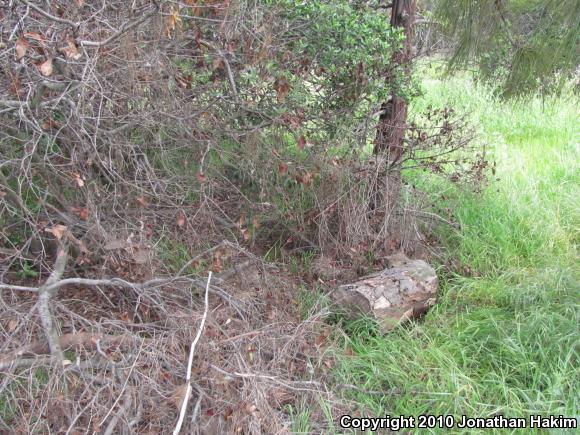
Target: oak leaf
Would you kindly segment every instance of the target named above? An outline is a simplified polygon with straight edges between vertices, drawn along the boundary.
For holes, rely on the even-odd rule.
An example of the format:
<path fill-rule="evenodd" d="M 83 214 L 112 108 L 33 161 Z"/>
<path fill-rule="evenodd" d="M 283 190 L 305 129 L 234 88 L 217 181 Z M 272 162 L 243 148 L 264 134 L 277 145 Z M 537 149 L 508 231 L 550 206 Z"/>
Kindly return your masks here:
<path fill-rule="evenodd" d="M 20 37 L 16 41 L 15 45 L 16 55 L 16 59 L 18 60 L 22 59 L 25 56 L 27 51 L 30 46 L 30 45 L 24 38 Z"/>
<path fill-rule="evenodd" d="M 79 60 L 82 56 L 75 43 L 70 37 L 68 40 L 67 38 L 67 46 L 63 47 L 62 46 L 59 50 L 60 52 L 65 55 L 65 57 L 75 60 Z"/>
<path fill-rule="evenodd" d="M 53 62 L 52 58 L 48 58 L 48 59 L 41 64 L 40 63 L 39 70 L 43 76 L 47 77 L 53 74 Z"/>
<path fill-rule="evenodd" d="M 82 187 L 85 185 L 84 178 L 78 173 L 73 173 L 73 176 L 75 180 L 75 182 L 78 187 Z"/>
<path fill-rule="evenodd" d="M 13 332 L 17 327 L 18 325 L 18 321 L 14 319 L 11 319 L 8 323 L 8 328 L 7 328 L 9 332 Z"/>
<path fill-rule="evenodd" d="M 46 232 L 54 235 L 58 240 L 62 239 L 63 236 L 67 230 L 67 227 L 63 225 L 55 225 L 54 227 L 45 229 Z"/>
<path fill-rule="evenodd" d="M 136 200 L 140 207 L 144 208 L 148 208 L 149 205 L 145 198 L 142 196 L 137 198 L 136 199 Z"/>

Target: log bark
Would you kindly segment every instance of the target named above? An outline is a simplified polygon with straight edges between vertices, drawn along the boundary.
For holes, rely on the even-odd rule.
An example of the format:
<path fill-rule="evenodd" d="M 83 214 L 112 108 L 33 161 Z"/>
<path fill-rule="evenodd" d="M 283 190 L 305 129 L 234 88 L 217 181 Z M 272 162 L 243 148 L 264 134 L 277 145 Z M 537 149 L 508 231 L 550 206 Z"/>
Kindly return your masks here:
<path fill-rule="evenodd" d="M 397 254 L 388 257 L 389 267 L 382 271 L 362 278 L 353 283 L 342 285 L 331 294 L 337 307 L 351 318 L 367 315 L 374 317 L 378 322 L 384 332 L 388 332 L 398 325 L 414 318 L 422 316 L 436 302 L 438 283 L 436 272 L 429 264 L 422 260 L 412 260 L 401 254 Z"/>

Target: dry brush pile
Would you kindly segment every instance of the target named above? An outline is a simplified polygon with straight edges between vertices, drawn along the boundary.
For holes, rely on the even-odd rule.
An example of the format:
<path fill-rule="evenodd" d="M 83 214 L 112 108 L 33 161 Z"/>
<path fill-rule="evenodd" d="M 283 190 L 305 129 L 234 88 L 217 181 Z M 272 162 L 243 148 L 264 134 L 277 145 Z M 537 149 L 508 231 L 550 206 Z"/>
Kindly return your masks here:
<path fill-rule="evenodd" d="M 335 45 L 344 32 L 315 26 L 337 9 L 339 26 L 355 26 L 350 9 L 303 6 L 299 14 L 286 2 L 239 0 L 201 1 L 7 1 L 0 2 L 0 372 L 0 430 L 23 433 L 61 431 L 72 434 L 89 428 L 106 433 L 161 433 L 173 431 L 183 408 L 184 428 L 205 433 L 289 431 L 291 418 L 288 405 L 316 403 L 321 396 L 330 406 L 330 417 L 319 410 L 321 426 L 347 404 L 326 385 L 333 362 L 325 351 L 330 340 L 323 310 L 301 322 L 296 300 L 297 286 L 285 267 L 265 263 L 257 254 L 271 251 L 324 253 L 357 268 L 371 250 L 379 257 L 395 249 L 410 247 L 422 233 L 415 212 L 421 206 L 422 196 L 400 182 L 400 168 L 420 166 L 435 173 L 478 175 L 487 163 L 483 160 L 465 162 L 455 158 L 455 151 L 470 152 L 463 121 L 448 112 L 430 114 L 435 121 L 410 125 L 405 156 L 395 163 L 382 156 L 369 157 L 381 98 L 391 91 L 384 79 L 391 52 L 401 40 L 395 31 L 377 35 L 384 20 L 380 14 L 356 10 L 368 22 L 361 40 L 346 38 L 339 53 L 314 44 L 323 33 Z M 361 42 L 378 50 L 359 56 Z M 198 343 L 188 365 L 192 342 Z M 207 272 L 216 272 L 208 285 Z"/>

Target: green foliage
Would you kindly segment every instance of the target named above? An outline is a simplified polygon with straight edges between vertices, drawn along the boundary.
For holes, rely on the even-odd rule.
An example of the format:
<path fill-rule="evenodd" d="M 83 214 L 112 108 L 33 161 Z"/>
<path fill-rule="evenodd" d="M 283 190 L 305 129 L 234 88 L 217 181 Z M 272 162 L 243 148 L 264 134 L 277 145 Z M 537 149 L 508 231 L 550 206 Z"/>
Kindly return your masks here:
<path fill-rule="evenodd" d="M 278 54 L 277 61 L 270 64 L 268 70 L 275 77 L 284 77 L 289 83 L 288 101 L 284 105 L 284 109 L 297 108 L 305 112 L 309 124 L 311 136 L 316 132 L 320 140 L 348 140 L 343 134 L 350 129 L 345 124 L 350 125 L 349 118 L 356 122 L 357 117 L 367 113 L 369 104 L 385 100 L 394 84 L 385 82 L 385 74 L 391 65 L 391 57 L 394 50 L 401 46 L 404 36 L 400 31 L 391 29 L 388 18 L 374 9 L 336 0 L 302 2 L 294 0 L 272 1 L 272 6 L 279 11 L 279 18 L 290 24 L 286 36 L 288 41 L 287 50 Z"/>
<path fill-rule="evenodd" d="M 287 9 L 288 18 L 303 22 L 309 22 L 310 26 L 304 31 L 293 45 L 293 49 L 307 57 L 311 68 L 318 69 L 319 83 L 327 89 L 353 87 L 349 91 L 352 97 L 364 92 L 371 94 L 380 99 L 387 97 L 389 90 L 382 75 L 390 64 L 390 56 L 394 48 L 398 48 L 404 37 L 401 33 L 390 28 L 387 17 L 367 8 L 354 8 L 351 4 L 340 1 L 313 1 L 307 2 L 286 0 L 281 2 Z"/>
<path fill-rule="evenodd" d="M 437 0 L 436 4 L 437 18 L 448 35 L 454 39 L 454 50 L 450 62 L 451 69 L 463 68 L 468 61 L 474 61 L 485 80 L 497 86 L 504 96 L 509 97 L 528 95 L 538 91 L 549 93 L 559 89 L 575 74 L 580 53 L 578 47 L 580 32 L 580 4 L 577 0 L 549 1 L 540 0 L 524 1 L 519 0 L 497 1 L 480 0 L 474 1 Z"/>
<path fill-rule="evenodd" d="M 35 278 L 39 275 L 37 271 L 33 269 L 33 268 L 28 261 L 25 261 L 22 265 L 22 269 L 17 272 L 17 276 L 22 279 L 31 278 Z"/>

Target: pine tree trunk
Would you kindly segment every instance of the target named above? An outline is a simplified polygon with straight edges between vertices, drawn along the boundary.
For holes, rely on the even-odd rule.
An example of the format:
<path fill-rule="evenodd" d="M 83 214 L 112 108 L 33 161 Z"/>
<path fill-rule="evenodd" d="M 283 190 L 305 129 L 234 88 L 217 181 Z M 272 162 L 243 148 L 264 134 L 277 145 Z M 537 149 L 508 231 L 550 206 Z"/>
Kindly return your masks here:
<path fill-rule="evenodd" d="M 407 103 L 401 95 L 401 90 L 399 86 L 393 84 L 395 76 L 393 72 L 402 68 L 405 82 L 410 79 L 410 63 L 412 55 L 413 27 L 415 16 L 416 0 L 394 0 L 391 9 L 391 27 L 396 28 L 402 28 L 405 35 L 404 46 L 393 54 L 392 65 L 386 79 L 393 88 L 391 98 L 383 104 L 382 111 L 377 128 L 374 151 L 376 155 L 386 152 L 389 162 L 396 163 L 401 157 L 404 150 L 404 136 L 407 125 Z"/>

